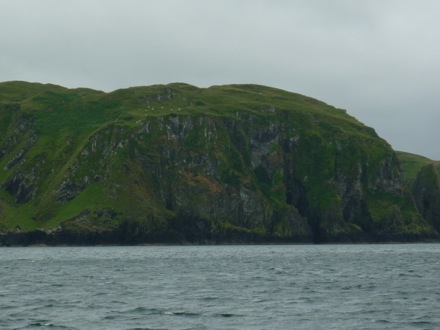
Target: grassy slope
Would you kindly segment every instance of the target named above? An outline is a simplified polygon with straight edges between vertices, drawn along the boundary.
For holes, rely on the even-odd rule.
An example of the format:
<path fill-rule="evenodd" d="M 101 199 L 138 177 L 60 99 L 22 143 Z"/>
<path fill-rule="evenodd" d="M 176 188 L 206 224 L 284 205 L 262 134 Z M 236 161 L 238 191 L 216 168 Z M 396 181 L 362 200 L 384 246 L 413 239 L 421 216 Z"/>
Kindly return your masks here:
<path fill-rule="evenodd" d="M 129 130 L 137 128 L 147 118 L 170 115 L 214 116 L 225 118 L 237 118 L 237 113 L 256 114 L 263 125 L 266 118 L 278 116 L 280 112 L 285 114 L 285 119 L 293 122 L 298 131 L 312 141 L 311 145 L 303 144 L 304 154 L 310 155 L 300 159 L 298 167 L 304 170 L 303 177 L 309 176 L 307 183 L 313 192 L 311 200 L 321 207 L 331 207 L 332 201 L 337 199 L 330 185 L 325 183 L 332 178 L 336 164 L 325 163 L 334 151 L 334 146 L 327 138 L 336 136 L 349 146 L 344 155 L 347 161 L 338 165 L 350 171 L 351 158 L 360 157 L 356 143 L 360 143 L 367 153 L 374 156 L 368 161 L 373 169 L 390 150 L 371 128 L 366 127 L 344 111 L 311 98 L 277 89 L 255 85 L 238 85 L 216 86 L 204 89 L 180 83 L 123 89 L 108 93 L 86 89 L 67 89 L 63 87 L 22 82 L 0 83 L 0 105 L 20 103 L 21 111 L 0 108 L 0 142 L 14 134 L 15 126 L 21 118 L 34 118 L 39 139 L 27 154 L 28 160 L 41 160 L 41 166 L 51 166 L 50 176 L 41 181 L 40 192 L 34 200 L 19 206 L 4 190 L 0 190 L 0 219 L 6 227 L 11 228 L 19 224 L 24 230 L 40 227 L 50 228 L 62 221 L 77 215 L 80 210 L 112 207 L 129 213 L 137 201 L 120 199 L 106 192 L 108 183 L 103 181 L 90 185 L 76 198 L 62 205 L 52 200 L 51 192 L 63 182 L 66 173 L 96 133 L 112 127 L 122 127 Z M 127 185 L 119 187 L 118 197 L 134 190 L 136 198 L 149 198 L 149 191 L 139 186 Z M 6 156 L 0 159 L 0 168 L 4 168 L 24 145 L 23 138 Z M 118 157 L 108 166 L 116 174 L 124 160 Z M 13 169 L 0 172 L 0 185 L 10 176 Z M 156 208 L 154 200 L 148 199 L 150 208 Z M 90 166 L 99 163 L 99 159 L 92 160 Z M 310 149 L 317 146 L 316 153 L 310 153 Z M 121 173 L 114 176 L 114 180 L 120 180 Z M 32 218 L 42 218 L 48 221 L 36 221 Z M 134 164 L 130 171 L 137 171 Z M 314 177 L 309 173 L 320 173 Z M 372 196 L 373 200 L 383 196 Z"/>
<path fill-rule="evenodd" d="M 432 164 L 440 171 L 440 161 L 434 161 L 428 158 L 418 155 L 406 152 L 396 151 L 396 154 L 398 157 L 403 171 L 405 183 L 409 186 L 413 183 L 421 169 L 426 166 Z"/>
<path fill-rule="evenodd" d="M 270 115 L 267 110 L 274 106 L 277 110 L 282 109 L 315 118 L 330 125 L 337 124 L 338 129 L 361 133 L 366 128 L 355 119 L 347 115 L 343 110 L 337 109 L 317 100 L 297 94 L 263 86 L 251 85 L 239 85 L 215 86 L 205 89 L 201 89 L 185 84 L 172 84 L 165 86 L 161 85 L 146 87 L 137 87 L 119 90 L 107 94 L 100 92 L 84 89 L 68 90 L 58 86 L 44 85 L 37 88 L 32 84 L 29 93 L 11 93 L 22 97 L 5 98 L 1 95 L 9 93 L 3 91 L 0 83 L 0 103 L 21 102 L 23 110 L 38 116 L 38 126 L 45 135 L 51 135 L 58 132 L 62 129 L 72 129 L 76 133 L 111 122 L 122 122 L 129 125 L 146 116 L 161 116 L 169 114 L 180 114 L 226 116 L 234 117 L 237 111 L 246 111 Z M 174 88 L 173 100 L 157 102 L 157 95 L 163 92 L 165 88 Z M 18 90 L 26 89 L 22 85 L 18 84 Z"/>

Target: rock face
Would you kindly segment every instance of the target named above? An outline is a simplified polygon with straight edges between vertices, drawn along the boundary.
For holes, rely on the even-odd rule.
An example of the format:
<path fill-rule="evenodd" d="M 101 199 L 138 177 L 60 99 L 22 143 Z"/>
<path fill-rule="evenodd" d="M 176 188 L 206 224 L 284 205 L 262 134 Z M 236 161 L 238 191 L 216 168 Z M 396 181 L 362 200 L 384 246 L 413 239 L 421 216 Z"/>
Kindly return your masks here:
<path fill-rule="evenodd" d="M 0 136 L 1 195 L 0 204 L 0 225 L 4 233 L 0 238 L 3 244 L 102 244 L 254 242 L 313 242 L 397 240 L 412 240 L 437 237 L 438 227 L 433 222 L 427 223 L 418 213 L 409 191 L 404 185 L 398 161 L 394 152 L 375 132 L 340 110 L 313 99 L 264 86 L 248 85 L 219 86 L 203 89 L 183 84 L 126 89 L 107 94 L 90 90 L 69 90 L 59 87 L 14 82 L 0 85 L 0 93 L 4 98 L 0 113 L 4 134 Z M 6 92 L 14 89 L 13 103 Z"/>
<path fill-rule="evenodd" d="M 438 231 L 440 231 L 440 175 L 434 164 L 430 164 L 430 165 L 423 167 L 417 176 L 412 186 L 412 191 L 417 207 L 424 219 L 425 219 Z"/>

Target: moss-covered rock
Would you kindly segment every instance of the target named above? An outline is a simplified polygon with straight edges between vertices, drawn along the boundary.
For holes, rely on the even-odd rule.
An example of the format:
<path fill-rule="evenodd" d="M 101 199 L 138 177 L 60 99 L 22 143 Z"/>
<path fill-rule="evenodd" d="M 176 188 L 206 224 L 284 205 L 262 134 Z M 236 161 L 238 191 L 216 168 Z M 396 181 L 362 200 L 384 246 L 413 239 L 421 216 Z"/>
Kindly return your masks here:
<path fill-rule="evenodd" d="M 259 85 L 238 85 L 218 86 L 202 89 L 184 84 L 176 84 L 131 88 L 108 93 L 83 89 L 70 90 L 58 86 L 12 82 L 0 84 L 0 129 L 0 212 L 3 237 L 23 237 L 55 244 L 104 243 L 136 244 L 154 242 L 299 242 L 366 241 L 407 237 L 436 237 L 437 231 L 420 216 L 403 179 L 398 159 L 391 147 L 370 128 L 363 125 L 344 111 L 308 97 Z"/>
<path fill-rule="evenodd" d="M 418 209 L 423 217 L 438 231 L 440 231 L 440 176 L 438 170 L 434 164 L 429 164 L 420 171 L 412 185 L 412 192 Z"/>

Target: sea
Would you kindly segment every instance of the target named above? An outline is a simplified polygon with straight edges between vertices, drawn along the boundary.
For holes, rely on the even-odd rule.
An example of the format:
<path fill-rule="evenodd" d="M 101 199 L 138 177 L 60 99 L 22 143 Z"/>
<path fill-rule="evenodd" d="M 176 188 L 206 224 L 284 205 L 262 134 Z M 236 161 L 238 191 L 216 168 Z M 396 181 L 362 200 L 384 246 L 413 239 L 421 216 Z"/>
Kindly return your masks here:
<path fill-rule="evenodd" d="M 233 245 L 211 246 L 47 247 L 0 248 L 0 329 L 241 329 L 440 329 L 440 244 L 368 244 L 362 245 Z"/>

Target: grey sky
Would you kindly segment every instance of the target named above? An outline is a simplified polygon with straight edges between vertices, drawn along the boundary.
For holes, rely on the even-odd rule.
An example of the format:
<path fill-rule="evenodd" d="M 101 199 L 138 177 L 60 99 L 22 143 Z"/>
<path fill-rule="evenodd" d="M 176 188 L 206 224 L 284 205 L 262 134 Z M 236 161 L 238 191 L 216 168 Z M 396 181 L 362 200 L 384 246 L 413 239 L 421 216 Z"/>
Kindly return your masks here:
<path fill-rule="evenodd" d="M 436 144 L 440 139 L 440 92 L 440 0 L 187 0 L 0 0 L 0 81 L 19 80 L 56 83 L 67 87 L 87 87 L 109 91 L 132 86 L 176 82 L 186 82 L 202 87 L 213 85 L 235 83 L 254 83 L 272 86 L 307 95 L 344 109 L 367 125 L 372 127 L 396 149 L 415 153 L 440 160 L 440 147 Z"/>

